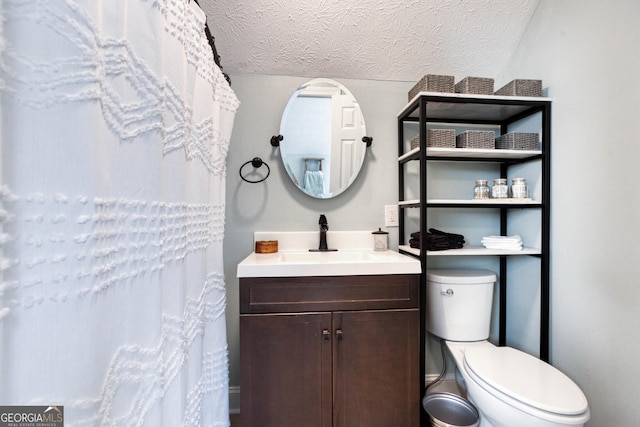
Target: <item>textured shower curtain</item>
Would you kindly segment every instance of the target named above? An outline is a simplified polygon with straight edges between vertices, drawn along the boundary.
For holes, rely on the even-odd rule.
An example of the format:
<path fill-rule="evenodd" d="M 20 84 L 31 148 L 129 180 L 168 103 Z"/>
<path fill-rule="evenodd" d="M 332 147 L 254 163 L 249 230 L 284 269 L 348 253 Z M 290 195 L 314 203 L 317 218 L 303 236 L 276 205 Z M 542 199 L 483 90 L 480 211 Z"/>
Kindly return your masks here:
<path fill-rule="evenodd" d="M 0 0 L 0 146 L 2 182 L 0 188 L 0 405 L 64 405 L 65 426 L 228 426 L 228 362 L 225 323 L 225 285 L 223 276 L 222 245 L 224 231 L 226 155 L 238 101 L 215 63 L 204 32 L 205 16 L 196 4 L 187 0 Z"/>

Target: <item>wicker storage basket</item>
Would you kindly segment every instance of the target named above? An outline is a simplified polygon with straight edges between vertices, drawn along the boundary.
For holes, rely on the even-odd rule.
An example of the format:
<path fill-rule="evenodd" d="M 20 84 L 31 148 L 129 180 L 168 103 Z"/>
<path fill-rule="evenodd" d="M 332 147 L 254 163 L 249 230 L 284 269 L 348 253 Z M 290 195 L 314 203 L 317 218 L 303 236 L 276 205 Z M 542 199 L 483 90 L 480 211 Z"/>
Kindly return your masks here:
<path fill-rule="evenodd" d="M 499 136 L 501 137 L 496 138 L 495 145 L 496 150 L 497 149 L 532 150 L 539 150 L 539 143 L 538 139 L 539 137 L 538 133 L 516 132 L 512 132 Z"/>
<path fill-rule="evenodd" d="M 470 77 L 466 77 L 455 85 L 455 93 L 470 94 L 492 95 L 494 92 L 494 79 L 490 78 Z"/>
<path fill-rule="evenodd" d="M 516 79 L 518 80 L 513 80 L 495 92 L 495 95 L 510 96 L 523 96 L 538 97 L 542 96 L 542 80 L 526 80 Z"/>
<path fill-rule="evenodd" d="M 454 148 L 456 147 L 456 137 L 454 129 L 427 129 L 427 147 Z M 419 148 L 419 135 L 418 135 L 411 139 L 411 149 Z"/>
<path fill-rule="evenodd" d="M 491 149 L 495 148 L 495 133 L 492 131 L 484 131 L 468 130 L 456 136 L 456 148 L 472 148 Z"/>
<path fill-rule="evenodd" d="M 419 139 L 420 135 L 416 135 L 415 137 L 411 139 L 410 144 L 411 144 L 410 146 L 412 150 L 418 148 L 419 146 Z"/>
<path fill-rule="evenodd" d="M 454 77 L 446 75 L 439 75 L 427 74 L 409 91 L 408 96 L 409 101 L 415 97 L 420 91 L 454 93 L 455 86 L 454 83 Z"/>

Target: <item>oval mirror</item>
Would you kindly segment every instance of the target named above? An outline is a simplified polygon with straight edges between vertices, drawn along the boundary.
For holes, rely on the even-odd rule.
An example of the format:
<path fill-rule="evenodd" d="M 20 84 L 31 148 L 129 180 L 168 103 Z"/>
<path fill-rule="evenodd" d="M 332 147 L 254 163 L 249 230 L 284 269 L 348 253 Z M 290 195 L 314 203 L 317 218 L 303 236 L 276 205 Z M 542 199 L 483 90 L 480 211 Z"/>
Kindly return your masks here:
<path fill-rule="evenodd" d="M 280 133 L 283 137 L 280 147 L 281 156 L 285 169 L 295 185 L 308 195 L 317 198 L 329 198 L 334 197 L 345 191 L 355 180 L 362 166 L 367 146 L 362 139 L 366 134 L 365 122 L 358 103 L 348 89 L 339 83 L 330 79 L 314 79 L 304 84 L 294 92 L 285 108 L 280 125 Z"/>

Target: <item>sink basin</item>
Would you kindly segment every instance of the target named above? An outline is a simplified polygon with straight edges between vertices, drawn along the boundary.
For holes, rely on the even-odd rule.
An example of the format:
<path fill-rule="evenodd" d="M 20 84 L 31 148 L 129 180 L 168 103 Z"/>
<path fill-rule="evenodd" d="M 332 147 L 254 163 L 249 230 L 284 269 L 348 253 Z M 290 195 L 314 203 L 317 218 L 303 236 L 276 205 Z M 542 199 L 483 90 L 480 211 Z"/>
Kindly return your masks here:
<path fill-rule="evenodd" d="M 377 259 L 371 251 L 328 251 L 324 252 L 318 251 L 307 251 L 305 252 L 284 252 L 279 254 L 279 262 L 286 263 L 332 263 L 363 262 L 371 261 Z"/>
<path fill-rule="evenodd" d="M 324 252 L 312 252 L 307 250 L 285 251 L 269 254 L 260 254 L 253 252 L 240 263 L 237 269 L 238 277 L 283 277 L 316 276 L 365 275 L 404 274 L 420 274 L 421 270 L 420 262 L 414 258 L 400 254 L 392 250 L 382 251 L 376 251 L 364 249 L 353 249 Z"/>

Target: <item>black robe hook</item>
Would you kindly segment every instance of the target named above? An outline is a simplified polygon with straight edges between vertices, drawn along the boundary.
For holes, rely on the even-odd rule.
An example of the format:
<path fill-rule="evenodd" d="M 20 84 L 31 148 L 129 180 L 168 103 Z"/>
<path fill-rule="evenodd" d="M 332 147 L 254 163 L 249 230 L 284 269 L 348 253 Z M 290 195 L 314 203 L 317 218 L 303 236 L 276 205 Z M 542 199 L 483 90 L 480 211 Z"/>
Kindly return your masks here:
<path fill-rule="evenodd" d="M 272 135 L 270 142 L 273 147 L 278 147 L 283 139 L 283 136 L 281 135 L 274 135 L 273 137 Z"/>

